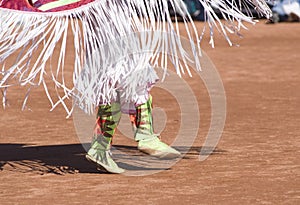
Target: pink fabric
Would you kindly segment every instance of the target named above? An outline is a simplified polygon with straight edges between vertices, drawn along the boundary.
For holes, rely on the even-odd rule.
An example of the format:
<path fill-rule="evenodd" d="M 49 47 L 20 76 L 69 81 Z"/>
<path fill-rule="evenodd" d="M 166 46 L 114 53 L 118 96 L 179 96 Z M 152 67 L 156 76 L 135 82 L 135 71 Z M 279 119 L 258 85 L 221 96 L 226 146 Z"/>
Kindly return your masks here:
<path fill-rule="evenodd" d="M 33 5 L 32 5 L 27 1 L 29 0 L 2 0 L 0 4 L 0 8 L 6 8 L 16 10 L 24 11 L 28 11 L 43 12 L 39 10 L 38 11 L 38 7 L 46 3 L 52 2 L 57 0 L 39 0 Z M 54 9 L 52 9 L 46 12 L 52 12 L 68 10 L 76 8 L 94 1 L 95 0 L 81 0 L 81 1 L 64 6 L 58 7 Z"/>
<path fill-rule="evenodd" d="M 28 1 L 26 0 L 2 0 L 0 4 L 1 9 L 2 8 L 6 8 L 15 10 L 26 11 L 37 11 L 39 10 L 30 5 Z"/>

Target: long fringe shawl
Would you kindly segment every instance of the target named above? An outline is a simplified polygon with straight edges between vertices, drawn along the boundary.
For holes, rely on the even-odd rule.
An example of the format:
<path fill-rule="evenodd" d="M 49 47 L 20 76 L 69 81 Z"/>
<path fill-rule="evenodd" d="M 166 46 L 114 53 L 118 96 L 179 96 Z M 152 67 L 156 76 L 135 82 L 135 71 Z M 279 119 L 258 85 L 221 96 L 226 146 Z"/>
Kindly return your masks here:
<path fill-rule="evenodd" d="M 66 106 L 65 100 L 71 97 L 75 97 L 82 108 L 87 112 L 91 112 L 100 101 L 109 103 L 112 93 L 120 83 L 120 79 L 132 79 L 125 82 L 128 92 L 134 92 L 133 88 L 145 84 L 144 75 L 152 75 L 144 71 L 150 65 L 159 65 L 167 71 L 167 56 L 170 56 L 171 61 L 175 66 L 177 73 L 181 76 L 185 71 L 189 73 L 188 62 L 193 60 L 200 71 L 199 55 L 201 35 L 198 35 L 197 30 L 182 1 L 178 0 L 150 0 L 146 1 L 136 0 L 113 0 L 109 1 L 103 0 L 95 0 L 95 1 L 75 9 L 58 12 L 35 12 L 19 11 L 0 8 L 0 63 L 2 67 L 1 74 L 0 88 L 3 95 L 3 105 L 5 105 L 7 88 L 14 85 L 44 86 L 45 90 L 53 109 L 59 104 L 63 105 L 69 116 L 73 109 Z M 232 0 L 198 0 L 205 8 L 206 19 L 211 35 L 211 43 L 213 47 L 213 30 L 215 29 L 222 33 L 231 46 L 231 42 L 227 33 L 236 33 L 244 26 L 243 22 L 255 23 L 250 13 L 246 15 L 241 12 L 242 5 L 251 5 L 263 16 L 270 17 L 271 12 L 264 0 L 242 0 L 237 2 Z M 74 61 L 73 84 L 65 81 L 64 67 L 69 47 L 66 39 L 70 31 L 74 41 Z M 171 5 L 182 17 L 193 53 L 189 56 L 181 43 L 177 17 L 172 19 L 167 8 Z M 54 101 L 49 92 L 46 80 L 48 76 L 55 84 L 58 100 Z M 11 55 L 18 53 L 16 61 L 11 65 L 7 65 L 6 61 Z M 213 8 L 218 9 L 226 21 L 221 21 Z M 133 81 L 131 75 L 142 76 Z M 55 49 L 59 49 L 59 55 L 54 57 Z M 23 106 L 25 106 L 28 95 L 26 95 Z M 50 62 L 50 66 L 46 65 Z"/>

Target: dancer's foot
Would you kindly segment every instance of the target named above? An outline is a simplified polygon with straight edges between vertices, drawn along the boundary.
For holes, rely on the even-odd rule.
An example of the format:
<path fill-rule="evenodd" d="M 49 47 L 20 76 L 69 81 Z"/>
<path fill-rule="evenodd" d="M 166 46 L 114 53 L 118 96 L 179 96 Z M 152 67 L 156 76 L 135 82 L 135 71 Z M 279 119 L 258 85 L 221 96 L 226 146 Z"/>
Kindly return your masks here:
<path fill-rule="evenodd" d="M 92 143 L 92 145 L 88 152 L 86 156 L 87 160 L 96 164 L 98 169 L 102 171 L 106 171 L 106 172 L 118 174 L 123 173 L 125 170 L 119 167 L 114 161 L 111 156 L 111 154 L 109 150 L 104 148 L 103 145 L 96 140 Z"/>
<path fill-rule="evenodd" d="M 160 140 L 159 138 L 155 136 L 155 137 L 143 139 L 138 142 L 138 149 L 143 152 L 152 156 L 157 157 L 163 159 L 171 159 L 176 158 L 181 156 L 181 153 L 161 141 Z"/>

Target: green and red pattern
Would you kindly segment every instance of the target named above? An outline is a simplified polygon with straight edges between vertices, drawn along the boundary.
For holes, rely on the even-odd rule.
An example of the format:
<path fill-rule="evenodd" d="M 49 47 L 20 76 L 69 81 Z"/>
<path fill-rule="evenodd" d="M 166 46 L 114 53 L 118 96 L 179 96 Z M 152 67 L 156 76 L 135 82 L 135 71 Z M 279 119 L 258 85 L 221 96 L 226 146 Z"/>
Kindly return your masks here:
<path fill-rule="evenodd" d="M 135 128 L 137 132 L 147 135 L 153 135 L 154 133 L 153 127 L 152 110 L 152 97 L 150 94 L 147 102 L 143 104 L 136 107 L 136 115 L 130 115 L 130 119 L 132 124 Z"/>
<path fill-rule="evenodd" d="M 110 105 L 103 105 L 99 106 L 97 116 L 96 130 L 95 133 L 98 136 L 104 136 L 110 138 L 112 138 L 113 137 L 118 123 L 121 117 L 121 111 L 120 104 L 116 103 L 114 103 Z"/>

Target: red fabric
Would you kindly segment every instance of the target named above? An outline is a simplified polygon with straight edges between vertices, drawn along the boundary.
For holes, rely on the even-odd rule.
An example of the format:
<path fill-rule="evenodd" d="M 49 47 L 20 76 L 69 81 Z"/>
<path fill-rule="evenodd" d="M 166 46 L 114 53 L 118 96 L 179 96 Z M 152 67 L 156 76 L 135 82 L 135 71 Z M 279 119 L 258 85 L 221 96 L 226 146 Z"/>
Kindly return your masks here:
<path fill-rule="evenodd" d="M 26 0 L 2 0 L 0 4 L 1 9 L 2 8 L 6 8 L 15 10 L 28 11 L 37 11 L 39 10 L 30 5 L 28 1 Z"/>
<path fill-rule="evenodd" d="M 0 2 L 0 7 L 5 8 L 16 10 L 25 11 L 30 11 L 43 12 L 39 10 L 38 11 L 38 7 L 46 3 L 52 2 L 57 0 L 40 0 L 35 3 L 34 6 L 30 5 L 31 4 L 27 1 L 29 0 L 3 0 L 1 4 Z M 81 0 L 81 1 L 64 6 L 59 7 L 54 9 L 49 10 L 46 12 L 52 12 L 68 10 L 76 8 L 86 4 L 95 1 L 93 0 Z"/>

